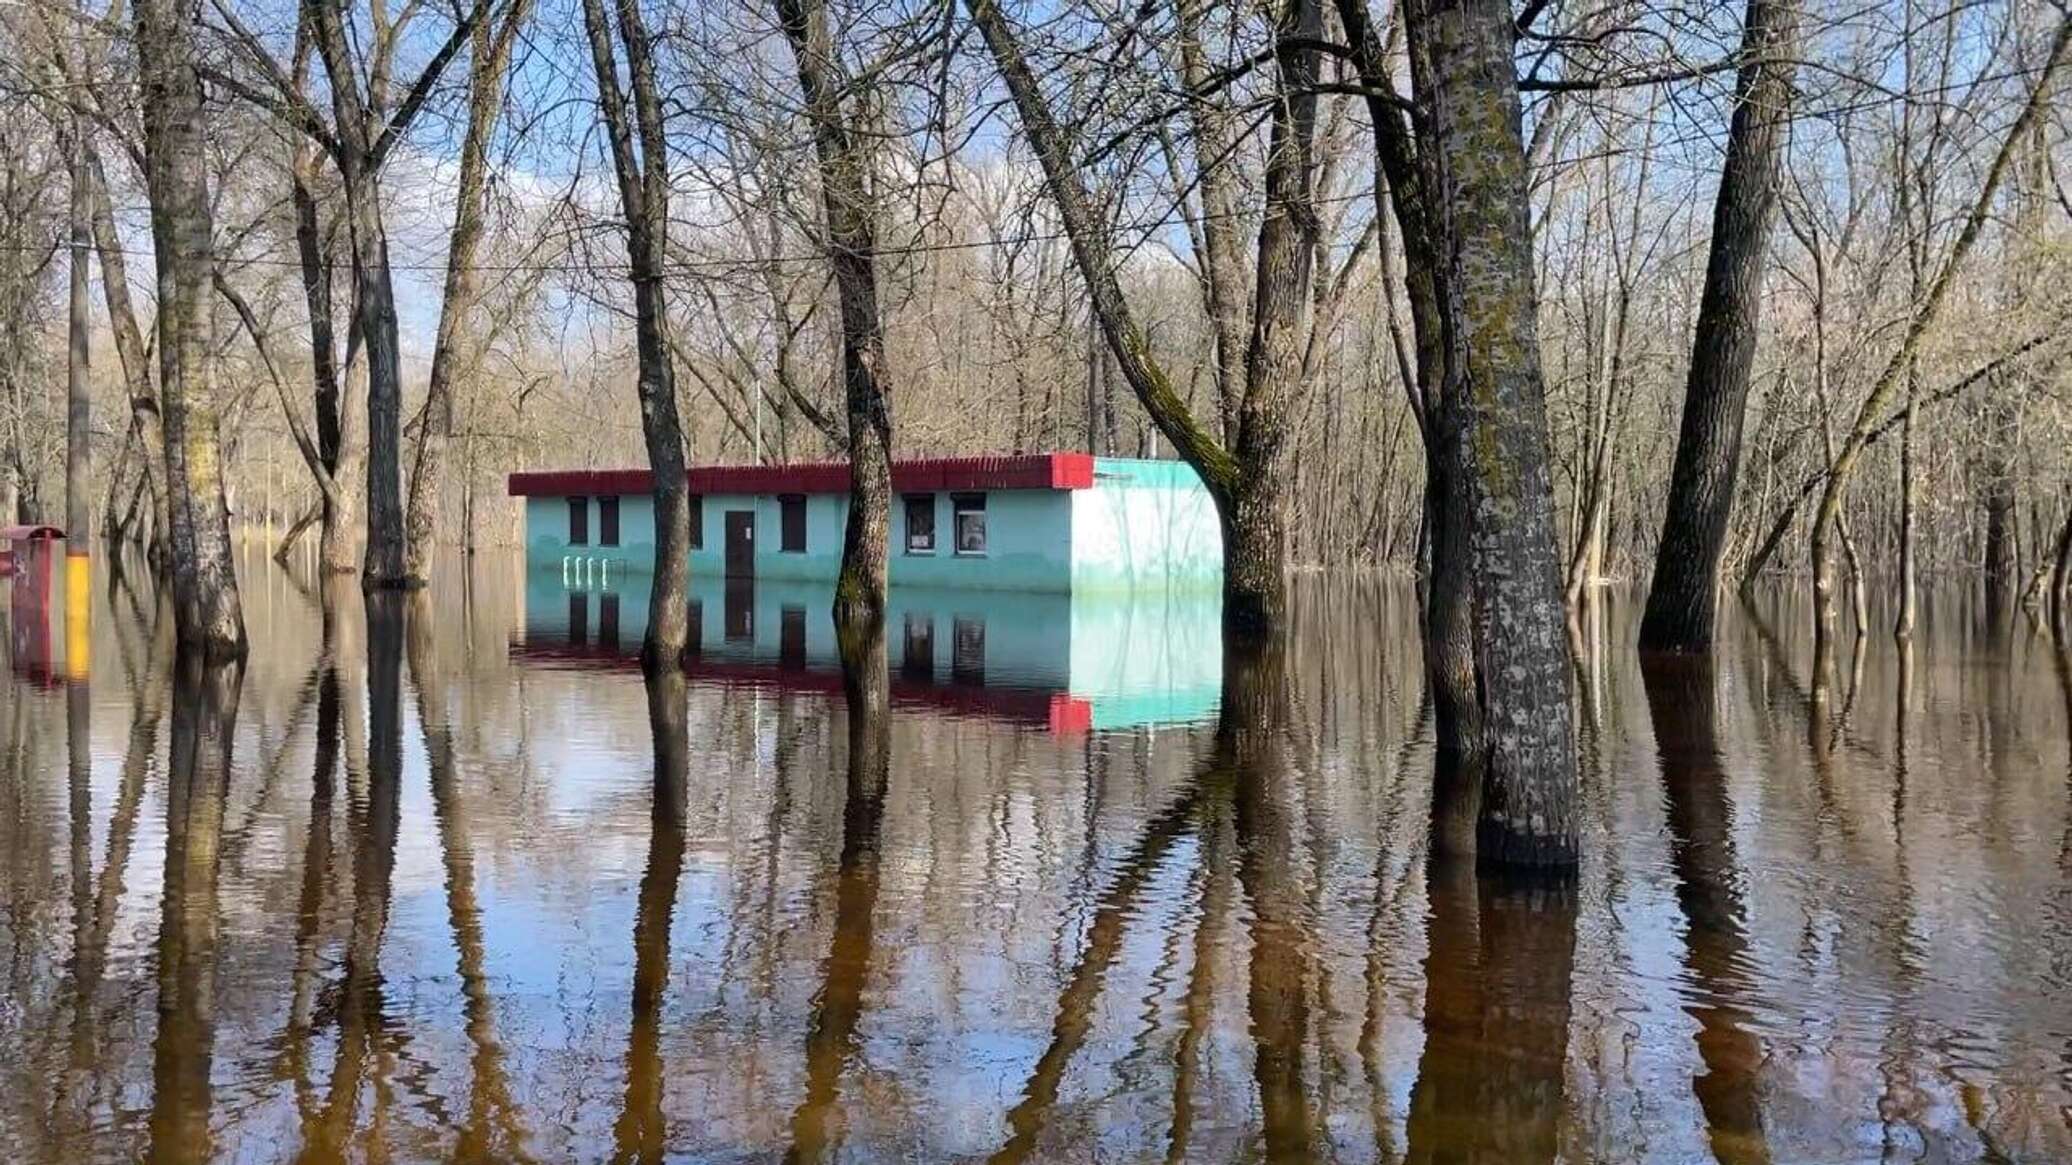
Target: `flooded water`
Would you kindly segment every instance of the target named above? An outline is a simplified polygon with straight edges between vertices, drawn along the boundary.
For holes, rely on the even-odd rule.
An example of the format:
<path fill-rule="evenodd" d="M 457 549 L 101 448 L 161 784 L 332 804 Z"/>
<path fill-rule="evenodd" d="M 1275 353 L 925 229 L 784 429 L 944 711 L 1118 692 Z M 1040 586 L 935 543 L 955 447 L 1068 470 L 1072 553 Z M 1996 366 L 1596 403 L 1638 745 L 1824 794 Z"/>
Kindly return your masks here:
<path fill-rule="evenodd" d="M 179 669 L 150 593 L 97 586 L 89 667 L 17 596 L 0 711 L 0 1155 L 11 1161 L 1684 1161 L 2072 1161 L 2072 665 L 2025 625 L 1995 636 L 1956 598 L 1933 595 L 1910 662 L 1881 635 L 1816 685 L 1803 600 L 1774 595 L 1730 616 L 1716 672 L 1642 666 L 1631 650 L 1631 599 L 1615 593 L 1577 635 L 1586 861 L 1573 883 L 1529 884 L 1426 860 L 1432 756 L 1411 590 L 1391 580 L 1304 579 L 1282 650 L 1224 656 L 1211 605 L 908 594 L 879 642 L 837 644 L 814 590 L 700 589 L 700 662 L 687 681 L 646 688 L 633 662 L 646 596 L 485 559 L 412 599 L 317 595 L 254 557 L 245 571 L 253 654 L 242 674 Z"/>

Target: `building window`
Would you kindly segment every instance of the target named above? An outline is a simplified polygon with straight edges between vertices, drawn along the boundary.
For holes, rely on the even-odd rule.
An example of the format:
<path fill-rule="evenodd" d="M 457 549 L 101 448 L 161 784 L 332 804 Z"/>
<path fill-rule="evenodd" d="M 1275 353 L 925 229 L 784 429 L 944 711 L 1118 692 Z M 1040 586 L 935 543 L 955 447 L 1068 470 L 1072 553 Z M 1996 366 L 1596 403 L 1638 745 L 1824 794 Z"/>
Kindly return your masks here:
<path fill-rule="evenodd" d="M 958 617 L 953 619 L 951 675 L 953 682 L 958 684 L 983 685 L 985 681 L 985 621 L 975 617 Z"/>
<path fill-rule="evenodd" d="M 911 494 L 905 496 L 906 553 L 912 555 L 932 555 L 936 552 L 935 511 L 935 496 L 931 494 Z"/>
<path fill-rule="evenodd" d="M 780 495 L 780 553 L 806 553 L 806 500 L 803 494 Z"/>
<path fill-rule="evenodd" d="M 688 500 L 689 547 L 694 550 L 702 550 L 704 521 L 703 514 L 703 495 L 690 494 Z"/>
<path fill-rule="evenodd" d="M 904 639 L 901 671 L 903 676 L 923 680 L 932 680 L 934 671 L 934 643 L 933 639 L 934 621 L 932 614 L 908 612 L 904 622 Z"/>
<path fill-rule="evenodd" d="M 589 540 L 588 525 L 588 498 L 583 496 L 573 496 L 568 498 L 568 545 L 579 546 L 587 545 Z"/>
<path fill-rule="evenodd" d="M 567 643 L 572 646 L 586 646 L 588 642 L 588 596 L 580 592 L 570 592 L 568 596 L 568 616 Z"/>
<path fill-rule="evenodd" d="M 616 547 L 620 545 L 620 499 L 616 496 L 598 498 L 599 516 L 599 545 L 605 547 Z"/>
<path fill-rule="evenodd" d="M 616 593 L 605 593 L 600 598 L 599 624 L 597 638 L 599 645 L 615 652 L 620 648 L 620 596 Z"/>
<path fill-rule="evenodd" d="M 952 494 L 954 546 L 957 555 L 984 555 L 987 551 L 986 495 L 982 494 Z"/>

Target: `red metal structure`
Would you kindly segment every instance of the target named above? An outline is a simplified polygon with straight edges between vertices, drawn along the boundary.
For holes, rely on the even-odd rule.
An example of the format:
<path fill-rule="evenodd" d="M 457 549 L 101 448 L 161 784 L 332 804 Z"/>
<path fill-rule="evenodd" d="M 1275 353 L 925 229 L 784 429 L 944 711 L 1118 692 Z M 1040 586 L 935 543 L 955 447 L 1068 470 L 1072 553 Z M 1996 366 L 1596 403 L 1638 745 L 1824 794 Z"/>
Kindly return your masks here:
<path fill-rule="evenodd" d="M 63 531 L 46 525 L 16 525 L 0 528 L 0 574 L 11 578 L 11 607 L 9 615 L 10 655 L 15 670 L 37 684 L 50 686 L 59 680 L 51 623 L 51 599 L 54 564 L 62 555 Z"/>
<path fill-rule="evenodd" d="M 934 492 L 1021 489 L 1080 490 L 1094 486 L 1094 457 L 1086 453 L 1054 452 L 1041 454 L 900 460 L 892 465 L 892 487 L 895 492 Z M 689 491 L 698 495 L 821 494 L 848 493 L 852 474 L 847 461 L 784 464 L 692 467 L 687 474 Z M 645 468 L 512 473 L 508 481 L 509 495 L 529 497 L 631 495 L 653 493 L 653 474 Z"/>

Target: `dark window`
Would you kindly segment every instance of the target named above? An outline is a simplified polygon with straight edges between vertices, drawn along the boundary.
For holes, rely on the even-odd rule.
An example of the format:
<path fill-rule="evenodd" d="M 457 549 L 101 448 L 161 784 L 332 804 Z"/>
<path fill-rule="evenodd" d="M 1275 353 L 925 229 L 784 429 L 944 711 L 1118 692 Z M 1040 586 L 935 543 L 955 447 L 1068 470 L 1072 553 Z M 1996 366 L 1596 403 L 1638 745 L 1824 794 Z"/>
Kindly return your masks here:
<path fill-rule="evenodd" d="M 804 668 L 806 661 L 806 641 L 805 610 L 803 606 L 785 605 L 780 612 L 779 666 L 786 670 L 799 670 Z"/>
<path fill-rule="evenodd" d="M 955 553 L 961 555 L 984 555 L 987 550 L 986 495 L 982 494 L 952 494 L 954 545 Z"/>
<path fill-rule="evenodd" d="M 936 550 L 935 496 L 931 494 L 912 494 L 905 497 L 906 553 L 917 555 L 933 555 Z"/>
<path fill-rule="evenodd" d="M 571 592 L 568 597 L 568 621 L 567 642 L 573 646 L 585 646 L 588 642 L 588 596 L 580 592 Z"/>
<path fill-rule="evenodd" d="M 702 655 L 703 635 L 703 605 L 701 599 L 693 598 L 689 600 L 687 641 L 686 648 L 688 654 L 695 657 Z"/>
<path fill-rule="evenodd" d="M 572 546 L 587 545 L 589 540 L 588 527 L 588 497 L 573 496 L 568 499 L 568 527 L 569 531 L 568 544 Z"/>
<path fill-rule="evenodd" d="M 952 665 L 951 669 L 952 679 L 954 683 L 983 685 L 985 677 L 985 622 L 976 617 L 957 617 L 953 622 Z"/>
<path fill-rule="evenodd" d="M 806 549 L 806 498 L 802 495 L 780 495 L 780 553 L 804 553 Z"/>
<path fill-rule="evenodd" d="M 699 550 L 703 548 L 703 532 L 704 524 L 702 495 L 691 494 L 688 499 L 689 545 L 692 550 Z"/>
<path fill-rule="evenodd" d="M 599 516 L 599 546 L 616 547 L 620 545 L 620 500 L 618 496 L 598 498 Z"/>
<path fill-rule="evenodd" d="M 903 650 L 901 668 L 902 675 L 923 680 L 932 679 L 934 670 L 933 618 L 931 614 L 910 613 L 905 616 Z"/>
<path fill-rule="evenodd" d="M 599 645 L 612 651 L 616 652 L 620 645 L 620 596 L 616 593 L 606 593 L 600 597 L 599 620 L 597 638 Z"/>

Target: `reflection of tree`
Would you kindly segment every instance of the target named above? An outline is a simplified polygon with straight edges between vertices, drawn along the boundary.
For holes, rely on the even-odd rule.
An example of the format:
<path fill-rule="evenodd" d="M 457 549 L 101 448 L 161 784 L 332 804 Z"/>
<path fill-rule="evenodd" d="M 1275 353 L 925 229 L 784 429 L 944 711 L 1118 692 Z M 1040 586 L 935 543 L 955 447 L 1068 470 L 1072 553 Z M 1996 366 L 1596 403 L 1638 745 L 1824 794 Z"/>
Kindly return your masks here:
<path fill-rule="evenodd" d="M 1407 1159 L 1412 1162 L 1550 1162 L 1555 1159 L 1563 1092 L 1577 898 L 1575 881 L 1499 870 L 1478 876 L 1471 861 L 1434 856 L 1426 864 L 1429 908 L 1424 1047 L 1410 1101 Z"/>
<path fill-rule="evenodd" d="M 402 750 L 401 668 L 403 651 L 403 597 L 394 591 L 372 591 L 366 597 L 367 727 L 366 792 L 351 805 L 353 906 L 338 1002 L 338 1043 L 326 1100 L 313 1128 L 307 1132 L 302 1157 L 319 1162 L 340 1159 L 356 1125 L 359 1096 L 371 1070 L 377 1104 L 387 1101 L 386 1060 L 389 1050 L 384 1024 L 380 951 L 388 919 L 400 813 Z M 343 733 L 349 757 L 355 733 L 348 722 Z M 350 648 L 341 642 L 336 663 L 351 658 Z M 340 692 L 349 694 L 352 684 L 344 683 Z M 344 619 L 342 610 L 326 617 Z"/>
<path fill-rule="evenodd" d="M 889 772 L 890 736 L 888 660 L 882 623 L 857 619 L 838 630 L 848 722 L 848 754 L 842 842 L 837 878 L 834 931 L 813 1005 L 806 1050 L 806 1092 L 793 1118 L 789 1161 L 820 1160 L 830 1155 L 840 1139 L 835 1124 L 840 1076 L 854 1051 L 873 946 L 873 922 L 880 877 L 879 840 Z"/>
<path fill-rule="evenodd" d="M 1304 1161 L 1313 1155 L 1314 1120 L 1305 1079 L 1305 1052 L 1311 1012 L 1310 990 L 1316 961 L 1313 921 L 1298 856 L 1304 852 L 1290 798 L 1297 774 L 1290 756 L 1290 695 L 1284 643 L 1268 642 L 1225 649 L 1222 707 L 1212 761 L 1219 788 L 1227 785 L 1234 797 L 1239 879 L 1252 906 L 1248 1006 L 1255 1047 L 1254 1075 L 1261 1101 L 1266 1158 L 1275 1161 Z"/>
<path fill-rule="evenodd" d="M 685 850 L 685 818 L 688 794 L 688 696 L 685 676 L 676 668 L 654 668 L 646 677 L 646 694 L 655 761 L 649 855 L 638 893 L 634 932 L 634 967 L 624 1106 L 615 1127 L 614 1162 L 661 1162 L 666 1148 L 666 1122 L 663 1111 L 663 1067 L 660 1048 L 661 1016 L 670 965 L 670 929 Z"/>
<path fill-rule="evenodd" d="M 172 620 L 170 605 L 162 603 L 149 623 L 147 655 L 133 683 L 130 731 L 110 817 L 102 867 L 85 926 L 75 936 L 75 954 L 71 970 L 74 1005 L 71 1066 L 75 1076 L 98 1062 L 100 1039 L 97 1000 L 119 904 L 150 763 L 155 750 L 173 655 Z"/>
<path fill-rule="evenodd" d="M 1760 1102 L 1761 1045 L 1748 1029 L 1751 983 L 1745 906 L 1733 837 L 1733 811 L 1718 737 L 1715 663 L 1706 657 L 1649 654 L 1641 662 L 1665 794 L 1677 899 L 1685 920 L 1684 965 L 1701 996 L 1686 1007 L 1699 1026 L 1697 1041 L 1704 1072 L 1693 1080 L 1693 1089 L 1706 1118 L 1714 1156 L 1723 1165 L 1769 1161 Z"/>
<path fill-rule="evenodd" d="M 159 1024 L 155 1040 L 149 1159 L 155 1162 L 203 1161 L 212 1157 L 210 1080 L 214 1037 L 219 853 L 237 709 L 243 676 L 241 667 L 208 666 L 193 656 L 176 664 L 168 771 L 165 855 L 158 957 Z"/>
<path fill-rule="evenodd" d="M 470 1062 L 472 1077 L 467 1117 L 458 1130 L 457 1162 L 504 1162 L 528 1159 L 523 1150 L 526 1134 L 519 1106 L 513 1101 L 504 1069 L 504 1053 L 496 1035 L 494 1002 L 484 970 L 484 935 L 475 891 L 474 850 L 468 827 L 465 802 L 457 786 L 454 739 L 444 679 L 436 667 L 429 596 L 421 589 L 410 594 L 407 615 L 407 660 L 416 696 L 444 865 L 449 919 L 456 948 L 466 1030 L 473 1049 Z"/>

